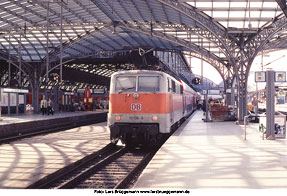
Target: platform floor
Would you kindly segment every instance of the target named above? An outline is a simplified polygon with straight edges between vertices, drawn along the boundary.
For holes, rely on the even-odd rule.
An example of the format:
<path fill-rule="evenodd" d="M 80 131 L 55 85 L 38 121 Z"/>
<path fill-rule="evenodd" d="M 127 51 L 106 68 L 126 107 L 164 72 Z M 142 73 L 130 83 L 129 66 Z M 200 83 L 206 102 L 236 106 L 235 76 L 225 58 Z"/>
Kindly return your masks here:
<path fill-rule="evenodd" d="M 106 122 L 76 128 L 65 131 L 24 139 L 7 144 L 0 145 L 0 189 L 24 188 L 38 180 L 88 155 L 101 149 L 109 143 L 110 143 L 109 136 L 109 132 L 106 126 Z"/>
<path fill-rule="evenodd" d="M 77 116 L 86 115 L 94 113 L 98 113 L 109 112 L 106 109 L 102 110 L 99 109 L 95 111 L 84 112 L 80 111 L 81 112 L 58 112 L 53 115 L 32 114 L 13 115 L 11 116 L 2 115 L 2 119 L 0 122 L 0 126 L 3 125 L 18 123 L 27 122 L 33 121 L 50 119 L 68 117 Z"/>
<path fill-rule="evenodd" d="M 249 189 L 278 188 L 287 189 L 287 156 L 286 139 L 268 140 L 262 140 L 257 131 L 258 127 L 257 123 L 247 125 L 247 141 L 244 140 L 244 126 L 237 125 L 233 122 L 215 122 L 205 123 L 201 120 L 203 116 L 202 111 L 197 111 L 194 115 L 185 122 L 169 139 L 155 156 L 144 171 L 133 188 L 140 189 L 150 189 L 173 188 L 183 189 L 230 188 L 245 188 Z"/>

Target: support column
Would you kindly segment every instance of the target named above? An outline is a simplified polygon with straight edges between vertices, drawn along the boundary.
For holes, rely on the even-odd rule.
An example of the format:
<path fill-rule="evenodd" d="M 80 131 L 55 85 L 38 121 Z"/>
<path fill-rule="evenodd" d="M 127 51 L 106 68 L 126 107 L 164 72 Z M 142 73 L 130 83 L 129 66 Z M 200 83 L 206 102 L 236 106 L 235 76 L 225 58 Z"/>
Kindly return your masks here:
<path fill-rule="evenodd" d="M 26 114 L 26 105 L 27 105 L 26 101 L 27 95 L 26 94 L 22 95 L 24 96 L 24 114 Z"/>
<path fill-rule="evenodd" d="M 231 90 L 231 105 L 235 105 L 235 95 L 234 88 L 232 85 Z"/>
<path fill-rule="evenodd" d="M 58 89 L 58 85 L 55 85 L 55 86 L 52 91 L 54 96 L 53 95 L 53 100 L 52 100 L 55 112 L 59 112 L 59 95 L 58 91 L 59 93 Z"/>
<path fill-rule="evenodd" d="M 20 37 L 18 43 L 18 58 L 19 66 L 19 70 L 18 75 L 19 73 L 18 83 L 18 87 L 22 88 L 22 28 L 20 31 Z"/>
<path fill-rule="evenodd" d="M 231 98 L 231 90 L 230 88 L 230 92 L 226 92 L 226 105 L 232 105 Z"/>
<path fill-rule="evenodd" d="M 10 97 L 10 93 L 6 93 L 8 94 L 8 115 L 11 115 L 11 104 Z"/>
<path fill-rule="evenodd" d="M 272 70 L 267 70 L 266 73 L 267 80 L 266 81 L 266 138 L 269 139 L 275 139 L 274 126 L 274 119 L 275 111 L 274 106 L 275 96 L 274 77 L 274 71 Z"/>
<path fill-rule="evenodd" d="M 47 15 L 46 30 L 46 76 L 45 81 L 48 86 L 49 76 L 49 1 L 47 4 Z"/>
<path fill-rule="evenodd" d="M 19 93 L 15 93 L 16 95 L 16 115 L 20 114 L 19 113 Z"/>
<path fill-rule="evenodd" d="M 232 92 L 231 87 L 232 89 L 231 79 L 229 78 L 225 81 L 226 85 L 226 89 L 227 91 L 228 88 L 229 90 L 228 92 L 226 91 L 226 98 L 225 103 L 226 101 L 226 105 L 232 105 L 235 103 L 233 102 L 232 101 L 232 94 L 231 90 Z"/>
<path fill-rule="evenodd" d="M 244 82 L 240 81 L 238 89 L 239 90 L 238 95 L 238 120 L 240 124 L 243 123 L 244 119 L 244 117 L 247 113 L 247 103 L 246 92 L 246 88 L 242 87 L 245 86 Z"/>
<path fill-rule="evenodd" d="M 37 66 L 35 66 L 34 69 L 34 77 L 33 75 L 32 80 L 31 82 L 33 83 L 32 94 L 32 104 L 34 108 L 34 113 L 36 113 L 36 114 L 40 112 L 39 97 L 39 91 L 40 87 L 39 80 L 39 75 L 37 70 Z"/>
<path fill-rule="evenodd" d="M 244 61 L 245 57 L 244 55 L 243 46 L 240 52 L 240 65 L 238 71 L 238 78 L 237 82 L 238 86 L 237 88 L 238 96 L 238 122 L 239 124 L 243 124 L 244 122 L 244 116 L 248 115 L 247 114 L 247 96 L 246 98 L 247 92 L 247 88 L 246 67 L 245 63 L 248 63 Z"/>
<path fill-rule="evenodd" d="M 9 46 L 8 53 L 9 53 L 8 56 L 9 54 L 8 61 L 8 85 L 10 88 L 11 76 L 11 29 L 10 27 L 9 34 Z"/>

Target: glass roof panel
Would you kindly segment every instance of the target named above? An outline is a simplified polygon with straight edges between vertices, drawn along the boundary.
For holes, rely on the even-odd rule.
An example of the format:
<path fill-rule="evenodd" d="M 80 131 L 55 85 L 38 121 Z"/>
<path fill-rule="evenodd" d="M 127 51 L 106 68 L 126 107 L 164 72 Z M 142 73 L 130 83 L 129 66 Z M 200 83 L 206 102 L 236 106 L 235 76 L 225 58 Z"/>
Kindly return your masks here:
<path fill-rule="evenodd" d="M 250 14 L 251 17 L 259 18 L 260 17 L 261 11 L 252 11 Z M 249 18 L 249 13 L 247 14 L 248 16 Z"/>
<path fill-rule="evenodd" d="M 206 7 L 207 8 L 212 7 L 212 2 L 211 1 L 209 2 L 202 2 L 196 1 L 195 5 L 197 6 L 195 7 Z"/>
<path fill-rule="evenodd" d="M 250 25 L 250 27 L 253 28 L 258 28 L 259 22 L 257 21 L 250 21 L 251 27 Z M 249 23 L 249 21 L 246 21 L 245 24 L 244 28 L 249 28 Z"/>
<path fill-rule="evenodd" d="M 245 21 L 229 21 L 228 24 L 229 27 L 242 28 L 243 28 L 244 22 Z"/>
<path fill-rule="evenodd" d="M 263 1 L 261 2 L 257 1 L 259 2 L 252 2 L 251 0 L 250 5 L 250 7 L 255 8 L 261 8 L 264 3 Z M 266 2 L 265 1 L 265 3 L 266 3 Z"/>
<path fill-rule="evenodd" d="M 246 8 L 248 4 L 246 1 L 242 1 L 240 2 L 231 2 L 231 7 L 237 7 Z"/>
<path fill-rule="evenodd" d="M 213 11 L 213 18 L 224 17 L 228 17 L 228 12 L 220 11 Z"/>
<path fill-rule="evenodd" d="M 282 13 L 282 12 L 276 1 L 265 0 L 259 1 L 261 0 L 248 0 L 244 1 L 234 0 L 206 0 L 202 1 L 198 0 L 187 0 L 186 3 L 196 7 L 201 11 L 212 17 L 226 28 L 230 27 L 241 28 L 247 28 L 249 23 L 249 13 L 250 15 L 250 22 L 253 28 L 259 28 L 267 22 L 272 20 L 276 16 Z"/>
<path fill-rule="evenodd" d="M 229 3 L 223 2 L 213 2 L 213 8 L 220 8 L 229 7 Z"/>
<path fill-rule="evenodd" d="M 64 42 L 82 39 L 82 36 L 86 37 L 86 31 L 93 32 L 95 25 L 85 26 L 87 22 L 95 23 L 100 21 L 106 24 L 113 20 L 111 14 L 105 15 L 105 8 L 112 11 L 115 16 L 120 20 L 131 21 L 150 21 L 152 17 L 156 21 L 154 22 L 183 24 L 193 28 L 195 23 L 191 18 L 181 13 L 169 6 L 161 4 L 160 1 L 152 0 L 145 1 L 139 0 L 127 0 L 126 2 L 121 0 L 114 1 L 110 0 L 93 1 L 89 0 L 69 0 L 64 6 L 63 21 L 66 26 L 64 28 L 63 38 Z M 236 27 L 235 31 L 245 31 L 251 25 L 252 29 L 258 28 L 270 21 L 276 16 L 282 13 L 276 2 L 272 0 L 179 0 L 180 3 L 187 2 L 213 18 L 225 27 Z M 1 30 L 7 31 L 10 27 L 17 30 L 25 25 L 32 27 L 36 30 L 31 31 L 27 31 L 26 41 L 22 43 L 30 51 L 30 55 L 35 53 L 35 48 L 42 48 L 45 56 L 46 36 L 45 24 L 46 26 L 47 1 L 37 0 L 39 1 L 16 0 L 12 1 L 0 0 L 0 16 L 0 26 Z M 97 43 L 96 48 L 112 49 L 117 48 L 122 45 L 144 45 L 153 44 L 157 47 L 170 48 L 174 45 L 167 41 L 157 40 L 139 33 L 119 34 L 116 38 L 108 32 L 102 30 L 102 33 L 97 33 L 96 36 L 91 36 L 87 38 L 90 43 L 83 43 L 79 46 L 73 45 L 74 49 L 70 49 L 70 53 L 79 53 L 82 51 L 89 51 L 92 47 L 91 43 Z M 54 47 L 59 46 L 59 42 L 60 4 L 58 0 L 50 0 L 50 23 L 54 26 L 49 37 L 49 44 Z M 161 27 L 157 26 L 153 31 L 168 31 L 170 35 L 187 40 L 191 39 L 193 43 L 198 44 L 198 35 L 193 35 L 190 39 L 189 34 L 179 32 L 175 33 L 175 27 Z M 19 31 L 12 36 L 14 41 L 19 39 Z M 204 39 L 204 48 L 209 49 L 209 41 Z M 211 50 L 218 50 L 217 46 L 210 44 Z M 149 24 L 140 26 L 144 29 L 149 29 Z M 198 23 L 197 27 L 205 28 L 203 24 Z M 16 49 L 18 42 L 12 41 Z M 7 42 L 4 40 L 2 46 L 7 46 Z M 29 47 L 30 43 L 35 44 L 33 47 Z M 73 26 L 77 23 L 81 25 Z M 100 8 L 101 3 L 104 5 Z M 98 1 L 98 4 L 93 3 Z M 119 36 L 124 38 L 123 40 Z"/>
<path fill-rule="evenodd" d="M 238 18 L 241 17 L 242 18 L 246 17 L 246 13 L 242 11 L 231 11 L 233 12 L 229 12 L 229 15 L 230 19 L 234 18 Z"/>
<path fill-rule="evenodd" d="M 272 1 L 274 2 L 264 2 L 263 6 L 264 4 L 264 7 L 277 7 L 278 5 L 276 1 Z"/>
<path fill-rule="evenodd" d="M 275 17 L 275 14 L 277 13 L 270 11 L 264 11 L 264 17 L 272 17 L 270 18 Z"/>

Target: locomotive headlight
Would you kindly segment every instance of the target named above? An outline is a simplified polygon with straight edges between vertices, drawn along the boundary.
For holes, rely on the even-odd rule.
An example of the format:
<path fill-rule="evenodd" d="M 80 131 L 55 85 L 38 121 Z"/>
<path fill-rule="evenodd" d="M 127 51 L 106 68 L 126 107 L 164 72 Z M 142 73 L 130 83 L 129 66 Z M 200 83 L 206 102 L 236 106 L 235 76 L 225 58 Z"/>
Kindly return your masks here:
<path fill-rule="evenodd" d="M 158 117 L 157 116 L 153 116 L 152 120 L 153 118 L 153 121 L 157 121 L 158 119 Z"/>
<path fill-rule="evenodd" d="M 121 118 L 120 116 L 116 116 L 115 118 L 118 122 Z"/>

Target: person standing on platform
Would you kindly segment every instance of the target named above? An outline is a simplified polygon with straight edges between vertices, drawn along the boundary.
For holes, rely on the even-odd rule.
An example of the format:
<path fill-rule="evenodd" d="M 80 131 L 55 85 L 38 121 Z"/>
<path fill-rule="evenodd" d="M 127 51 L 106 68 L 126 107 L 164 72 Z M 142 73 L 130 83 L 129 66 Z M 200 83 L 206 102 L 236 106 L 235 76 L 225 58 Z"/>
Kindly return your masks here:
<path fill-rule="evenodd" d="M 202 109 L 203 111 L 203 115 L 205 115 L 206 111 L 206 100 L 203 100 Z"/>
<path fill-rule="evenodd" d="M 47 115 L 52 114 L 53 115 L 54 114 L 53 109 L 53 103 L 49 97 L 49 99 L 47 103 Z"/>
<path fill-rule="evenodd" d="M 201 99 L 200 98 L 198 105 L 199 103 L 199 108 L 197 109 L 201 110 L 202 106 L 202 102 L 203 103 Z"/>
<path fill-rule="evenodd" d="M 40 103 L 40 107 L 41 109 L 42 115 L 46 114 L 47 110 L 47 99 L 46 101 L 45 97 L 44 95 Z"/>

